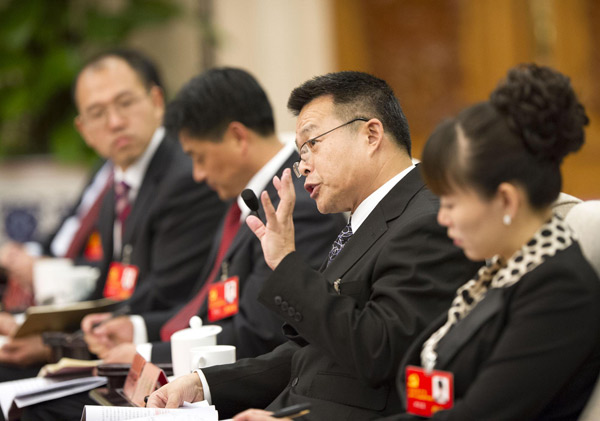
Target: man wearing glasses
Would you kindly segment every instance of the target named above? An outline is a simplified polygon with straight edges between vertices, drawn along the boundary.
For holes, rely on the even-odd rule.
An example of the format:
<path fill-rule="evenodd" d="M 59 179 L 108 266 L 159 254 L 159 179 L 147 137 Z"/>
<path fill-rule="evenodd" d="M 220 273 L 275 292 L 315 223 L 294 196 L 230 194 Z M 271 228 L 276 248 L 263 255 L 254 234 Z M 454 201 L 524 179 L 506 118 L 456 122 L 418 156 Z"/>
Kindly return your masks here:
<path fill-rule="evenodd" d="M 104 197 L 98 219 L 98 225 L 103 251 L 100 277 L 96 289 L 91 298 L 109 297 L 127 300 L 131 311 L 140 314 L 148 311 L 167 310 L 186 301 L 206 260 L 217 225 L 225 211 L 225 206 L 205 183 L 194 183 L 191 161 L 183 152 L 177 140 L 166 136 L 162 124 L 164 101 L 159 75 L 153 63 L 138 52 L 126 50 L 116 50 L 101 54 L 88 62 L 78 74 L 74 87 L 74 98 L 79 114 L 75 120 L 76 127 L 87 144 L 113 164 L 112 187 Z M 0 350 L 0 361 L 4 363 L 27 365 L 44 362 L 48 356 L 48 349 L 44 347 L 38 335 L 14 340 Z M 128 276 L 115 276 L 114 267 L 127 270 Z M 33 371 L 21 370 L 14 377 L 27 377 Z M 4 375 L 6 371 L 0 370 L 0 381 L 9 380 Z M 110 288 L 106 288 L 107 278 L 113 279 Z"/>
<path fill-rule="evenodd" d="M 350 211 L 351 220 L 338 237 L 320 271 L 310 269 L 295 250 L 291 215 L 295 199 L 290 169 L 274 182 L 281 200 L 276 211 L 264 193 L 261 197 L 267 219 L 266 227 L 257 217 L 249 217 L 247 223 L 260 240 L 266 261 L 275 272 L 265 281 L 258 300 L 285 320 L 284 332 L 290 340 L 268 354 L 229 365 L 213 367 L 179 378 L 151 395 L 147 406 L 179 406 L 184 401 L 211 400 L 223 418 L 250 407 L 272 410 L 303 402 L 312 403 L 310 419 L 371 419 L 400 410 L 402 406 L 395 389 L 395 377 L 402 354 L 422 329 L 450 303 L 455 289 L 478 269 L 450 241 L 436 221 L 439 202 L 427 189 L 411 160 L 408 125 L 398 102 L 389 86 L 382 80 L 361 72 L 341 72 L 324 75 L 308 81 L 292 92 L 287 107 L 297 116 L 296 139 L 301 159 L 294 167 L 297 174 L 305 177 L 304 186 L 322 213 Z"/>

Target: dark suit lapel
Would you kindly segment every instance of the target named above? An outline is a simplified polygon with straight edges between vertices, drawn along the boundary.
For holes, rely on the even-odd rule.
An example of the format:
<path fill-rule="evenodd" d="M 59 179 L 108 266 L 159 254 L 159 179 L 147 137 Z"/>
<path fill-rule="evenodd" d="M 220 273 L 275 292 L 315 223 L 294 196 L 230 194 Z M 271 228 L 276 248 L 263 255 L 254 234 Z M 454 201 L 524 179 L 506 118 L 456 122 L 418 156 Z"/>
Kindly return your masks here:
<path fill-rule="evenodd" d="M 325 270 L 323 271 L 323 275 L 331 282 L 343 276 L 356 263 L 387 230 L 387 222 L 380 207 L 377 206 L 359 228 L 355 234 L 349 239 L 344 248 Z"/>
<path fill-rule="evenodd" d="M 225 255 L 223 261 L 228 261 L 230 258 L 236 251 L 239 248 L 247 241 L 250 236 L 255 236 L 243 221 L 241 225 Z"/>
<path fill-rule="evenodd" d="M 115 211 L 114 213 L 115 205 L 115 200 L 114 191 L 111 187 L 107 192 L 103 200 L 98 219 L 98 229 L 100 234 L 104 256 L 104 262 L 111 262 L 113 259 L 113 242 Z"/>
<path fill-rule="evenodd" d="M 331 282 L 341 277 L 356 264 L 359 260 L 388 229 L 388 222 L 400 216 L 413 196 L 424 187 L 424 185 L 417 167 L 410 172 L 398 183 L 392 189 L 373 210 L 357 231 L 353 235 L 339 254 L 323 272 L 324 276 Z"/>
<path fill-rule="evenodd" d="M 136 237 L 137 228 L 143 223 L 144 217 L 144 213 L 148 210 L 157 191 L 157 187 L 165 173 L 166 167 L 170 161 L 174 145 L 166 138 L 164 138 L 154 154 L 144 176 L 143 181 L 127 220 L 122 243 L 134 245 Z"/>
<path fill-rule="evenodd" d="M 467 316 L 454 326 L 451 329 L 439 343 L 436 350 L 438 355 L 436 366 L 443 369 L 454 357 L 460 350 L 488 320 L 504 308 L 504 298 L 503 289 L 489 289 L 484 298 Z"/>

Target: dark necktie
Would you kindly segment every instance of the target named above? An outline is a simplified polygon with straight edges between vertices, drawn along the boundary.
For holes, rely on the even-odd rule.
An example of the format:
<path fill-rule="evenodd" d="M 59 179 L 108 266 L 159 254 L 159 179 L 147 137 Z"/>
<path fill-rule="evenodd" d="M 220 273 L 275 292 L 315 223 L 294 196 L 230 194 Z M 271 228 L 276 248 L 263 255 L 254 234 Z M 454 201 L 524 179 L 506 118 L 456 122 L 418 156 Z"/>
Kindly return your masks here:
<path fill-rule="evenodd" d="M 130 188 L 128 184 L 123 181 L 119 182 L 114 185 L 115 197 L 115 214 L 117 219 L 120 223 L 121 227 L 121 239 L 123 238 L 123 234 L 125 230 L 125 223 L 129 214 L 131 210 L 131 204 L 128 196 Z"/>
<path fill-rule="evenodd" d="M 347 241 L 349 240 L 353 233 L 352 231 L 351 222 L 349 221 L 347 225 L 343 229 L 340 233 L 337 238 L 334 242 L 328 256 L 327 267 L 334 260 L 344 247 Z"/>
<path fill-rule="evenodd" d="M 162 326 L 160 334 L 163 341 L 169 341 L 172 334 L 189 326 L 189 321 L 191 317 L 198 314 L 201 307 L 205 301 L 210 287 L 215 281 L 224 257 L 240 227 L 241 223 L 240 219 L 241 211 L 236 201 L 234 201 L 229 210 L 225 218 L 219 249 L 211 271 L 201 288 L 194 298 L 190 301 L 177 313 Z"/>

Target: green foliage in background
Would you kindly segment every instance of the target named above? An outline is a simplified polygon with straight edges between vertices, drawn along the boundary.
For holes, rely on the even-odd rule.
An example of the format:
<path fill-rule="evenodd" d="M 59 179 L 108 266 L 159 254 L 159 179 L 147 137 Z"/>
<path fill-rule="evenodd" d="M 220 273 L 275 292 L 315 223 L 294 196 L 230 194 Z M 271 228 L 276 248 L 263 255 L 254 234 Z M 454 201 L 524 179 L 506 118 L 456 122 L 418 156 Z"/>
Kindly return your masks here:
<path fill-rule="evenodd" d="M 83 160 L 92 159 L 94 153 L 88 149 L 72 125 L 76 111 L 71 99 L 71 84 L 84 60 L 92 54 L 106 48 L 123 45 L 130 33 L 142 26 L 161 23 L 179 14 L 179 8 L 168 0 L 0 0 L 0 157 L 30 154 L 52 153 L 61 160 Z"/>

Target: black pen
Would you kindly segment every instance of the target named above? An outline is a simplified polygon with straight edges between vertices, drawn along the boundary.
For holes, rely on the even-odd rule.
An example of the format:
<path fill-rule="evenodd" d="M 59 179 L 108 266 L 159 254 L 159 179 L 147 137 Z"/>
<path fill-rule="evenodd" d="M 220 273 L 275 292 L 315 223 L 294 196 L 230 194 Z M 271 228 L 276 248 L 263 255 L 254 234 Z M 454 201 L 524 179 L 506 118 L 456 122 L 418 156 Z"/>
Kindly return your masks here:
<path fill-rule="evenodd" d="M 109 321 L 116 318 L 127 314 L 131 311 L 129 305 L 124 305 L 114 310 L 116 311 L 112 312 L 108 318 L 96 323 L 92 325 L 92 330 Z"/>
<path fill-rule="evenodd" d="M 291 418 L 296 418 L 310 413 L 311 403 L 306 402 L 289 406 L 276 411 L 272 415 L 272 417 L 277 418 L 282 418 L 286 417 Z"/>
<path fill-rule="evenodd" d="M 108 321 L 120 316 L 125 315 L 130 312 L 130 307 L 127 305 L 123 305 L 110 314 L 108 318 L 99 322 L 92 324 L 92 330 L 98 327 L 104 323 L 108 322 Z M 84 332 L 80 329 L 70 335 L 71 340 L 75 340 L 84 336 Z"/>

